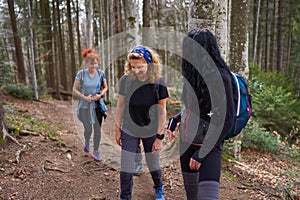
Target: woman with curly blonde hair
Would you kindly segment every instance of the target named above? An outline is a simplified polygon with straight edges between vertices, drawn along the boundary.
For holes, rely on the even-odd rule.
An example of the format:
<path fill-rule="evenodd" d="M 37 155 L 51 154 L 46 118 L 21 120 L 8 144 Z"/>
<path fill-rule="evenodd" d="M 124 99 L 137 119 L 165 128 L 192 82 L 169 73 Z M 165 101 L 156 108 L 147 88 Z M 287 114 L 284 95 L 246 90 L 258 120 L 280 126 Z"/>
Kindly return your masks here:
<path fill-rule="evenodd" d="M 169 95 L 164 81 L 160 76 L 160 61 L 158 55 L 148 48 L 143 46 L 137 46 L 131 50 L 127 57 L 127 61 L 125 65 L 125 73 L 120 80 L 119 85 L 119 94 L 116 115 L 116 127 L 115 138 L 117 143 L 122 147 L 120 181 L 121 190 L 120 199 L 132 199 L 133 173 L 135 156 L 141 140 L 144 148 L 146 161 L 154 183 L 154 187 L 156 195 L 156 200 L 164 200 L 164 187 L 162 179 L 162 173 L 159 162 L 159 151 L 162 147 L 162 141 L 164 138 L 164 127 L 166 116 L 166 102 Z"/>

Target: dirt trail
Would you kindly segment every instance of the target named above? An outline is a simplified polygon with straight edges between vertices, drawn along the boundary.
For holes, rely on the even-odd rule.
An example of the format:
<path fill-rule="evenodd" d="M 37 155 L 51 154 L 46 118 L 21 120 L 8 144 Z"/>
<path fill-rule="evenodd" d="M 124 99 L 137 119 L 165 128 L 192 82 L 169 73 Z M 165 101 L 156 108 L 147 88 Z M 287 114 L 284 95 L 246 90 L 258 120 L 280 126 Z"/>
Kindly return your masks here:
<path fill-rule="evenodd" d="M 119 193 L 119 179 L 120 153 L 120 147 L 115 144 L 113 139 L 114 135 L 114 116 L 113 109 L 109 110 L 108 117 L 103 124 L 102 135 L 100 150 L 104 157 L 103 161 L 99 162 L 92 159 L 91 155 L 83 152 L 83 142 L 79 133 L 83 132 L 75 124 L 79 123 L 74 115 L 74 108 L 71 101 L 56 101 L 49 103 L 44 103 L 32 101 L 26 101 L 10 97 L 3 96 L 3 100 L 5 104 L 15 107 L 17 111 L 30 115 L 37 119 L 54 125 L 57 129 L 55 133 L 60 137 L 63 143 L 59 143 L 52 140 L 44 133 L 37 136 L 23 136 L 17 139 L 22 143 L 26 145 L 26 149 L 21 153 L 20 163 L 16 163 L 15 154 L 21 148 L 10 142 L 0 147 L 0 199 L 77 199 L 103 199 L 114 200 L 118 199 Z M 165 189 L 166 199 L 175 200 L 186 200 L 182 180 L 178 158 L 172 162 L 165 162 L 163 161 L 175 151 L 166 149 L 170 148 L 175 148 L 165 145 L 161 158 L 163 169 L 163 176 L 165 184 Z M 220 199 L 224 200 L 235 199 L 258 199 L 253 191 L 238 189 L 239 183 L 231 180 L 222 172 L 220 195 Z M 154 194 L 152 181 L 144 165 L 144 174 L 134 178 L 133 199 L 138 199 L 149 200 L 154 199 Z"/>

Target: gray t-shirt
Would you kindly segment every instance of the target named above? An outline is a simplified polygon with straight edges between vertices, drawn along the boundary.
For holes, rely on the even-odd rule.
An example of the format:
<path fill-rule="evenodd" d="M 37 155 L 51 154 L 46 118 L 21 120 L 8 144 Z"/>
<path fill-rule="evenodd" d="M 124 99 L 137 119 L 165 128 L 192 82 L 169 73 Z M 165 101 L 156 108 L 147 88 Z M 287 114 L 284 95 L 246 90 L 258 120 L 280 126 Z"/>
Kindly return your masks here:
<path fill-rule="evenodd" d="M 81 70 L 77 72 L 76 79 L 77 80 L 81 81 L 81 76 L 83 73 L 83 80 L 81 84 L 81 90 L 80 92 L 84 95 L 88 96 L 89 95 L 94 95 L 101 92 L 101 88 L 103 81 L 107 80 L 106 79 L 105 74 L 102 70 L 98 70 L 97 68 L 97 72 L 93 77 L 89 76 L 87 69 L 82 70 L 84 71 Z M 79 100 L 79 104 L 78 106 L 82 108 L 88 108 L 88 102 L 87 102 L 82 99 Z M 96 107 L 95 103 L 93 102 L 94 103 L 94 107 Z M 101 75 L 101 79 L 100 77 Z"/>

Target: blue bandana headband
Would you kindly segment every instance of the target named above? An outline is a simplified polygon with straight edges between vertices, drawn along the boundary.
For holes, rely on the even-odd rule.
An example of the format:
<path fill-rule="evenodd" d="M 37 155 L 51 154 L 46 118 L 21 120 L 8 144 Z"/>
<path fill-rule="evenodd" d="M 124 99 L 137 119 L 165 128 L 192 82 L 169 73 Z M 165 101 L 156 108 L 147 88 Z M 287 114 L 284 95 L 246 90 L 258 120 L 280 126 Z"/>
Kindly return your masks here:
<path fill-rule="evenodd" d="M 132 53 L 142 54 L 144 58 L 148 64 L 151 63 L 152 63 L 152 58 L 151 54 L 149 50 L 143 46 L 136 46 L 138 47 L 134 47 L 131 52 Z"/>

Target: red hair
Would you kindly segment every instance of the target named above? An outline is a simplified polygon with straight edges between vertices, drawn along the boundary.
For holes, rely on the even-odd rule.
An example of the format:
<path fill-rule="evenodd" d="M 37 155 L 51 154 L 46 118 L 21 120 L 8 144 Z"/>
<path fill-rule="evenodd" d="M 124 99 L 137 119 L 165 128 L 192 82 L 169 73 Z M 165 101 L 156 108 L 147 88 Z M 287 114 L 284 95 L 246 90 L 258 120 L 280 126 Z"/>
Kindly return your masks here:
<path fill-rule="evenodd" d="M 87 60 L 90 59 L 95 59 L 99 62 L 100 62 L 100 58 L 96 51 L 92 48 L 86 48 L 82 50 L 82 54 L 83 58 Z"/>

